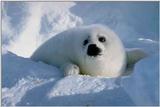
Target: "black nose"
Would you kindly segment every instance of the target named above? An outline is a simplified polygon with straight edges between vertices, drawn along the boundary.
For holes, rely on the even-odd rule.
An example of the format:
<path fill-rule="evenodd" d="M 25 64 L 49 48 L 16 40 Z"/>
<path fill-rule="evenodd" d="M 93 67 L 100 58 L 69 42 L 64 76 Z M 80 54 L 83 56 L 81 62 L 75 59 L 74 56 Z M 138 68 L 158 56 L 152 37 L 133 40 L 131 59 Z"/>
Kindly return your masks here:
<path fill-rule="evenodd" d="M 90 44 L 88 47 L 87 54 L 90 56 L 95 56 L 99 55 L 100 51 L 101 52 L 100 48 L 97 47 L 96 44 Z"/>

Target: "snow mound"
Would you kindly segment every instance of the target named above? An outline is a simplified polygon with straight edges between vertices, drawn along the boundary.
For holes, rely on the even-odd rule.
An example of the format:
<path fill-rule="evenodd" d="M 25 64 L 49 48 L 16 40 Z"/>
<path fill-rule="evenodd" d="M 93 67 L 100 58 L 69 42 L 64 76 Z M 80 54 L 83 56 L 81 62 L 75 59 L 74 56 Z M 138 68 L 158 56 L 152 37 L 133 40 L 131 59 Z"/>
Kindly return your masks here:
<path fill-rule="evenodd" d="M 48 80 L 46 80 L 30 77 L 26 77 L 28 78 L 23 78 L 16 83 L 15 86 L 14 86 L 11 88 L 2 88 L 2 94 L 3 92 L 2 101 L 2 105 L 7 106 L 7 105 L 14 106 L 19 102 L 20 102 L 22 98 L 26 93 L 28 91 L 34 88 L 35 87 L 39 86 L 48 82 L 53 81 L 52 79 Z"/>
<path fill-rule="evenodd" d="M 105 89 L 105 88 L 108 89 L 113 89 L 119 86 L 117 84 L 116 86 L 115 79 L 96 78 L 88 76 L 74 75 L 76 76 L 70 76 L 66 77 L 58 82 L 53 88 L 49 94 L 49 98 L 51 98 L 57 96 L 72 95 L 77 94 L 81 94 L 96 93 L 101 91 Z"/>
<path fill-rule="evenodd" d="M 67 96 L 83 94 L 92 94 L 100 92 L 104 90 L 111 90 L 119 87 L 119 85 L 116 81 L 118 80 L 116 79 L 97 77 L 98 78 L 87 76 L 77 75 L 65 77 L 62 76 L 63 72 L 57 69 L 56 67 L 47 65 L 41 62 L 35 62 L 27 58 L 23 58 L 16 55 L 7 51 L 3 54 L 2 58 L 3 64 L 2 71 L 3 71 L 2 88 L 2 102 L 3 106 L 14 106 L 18 104 L 26 105 L 31 104 L 33 104 L 31 102 L 36 100 L 33 100 L 36 95 L 35 93 L 38 92 L 40 96 L 46 96 L 46 99 L 43 99 L 43 97 L 39 97 L 42 98 L 44 102 L 45 100 L 44 105 L 50 99 L 60 96 Z M 39 92 L 44 87 L 48 87 L 43 90 L 47 89 L 45 93 L 41 93 Z M 30 99 L 33 101 L 28 101 L 28 99 Z M 30 94 L 33 90 L 34 93 Z M 26 96 L 30 96 L 29 98 Z"/>
<path fill-rule="evenodd" d="M 9 52 L 7 52 L 2 55 L 2 72 L 3 76 L 2 81 L 2 105 L 5 106 L 17 106 L 17 105 L 21 106 L 28 105 L 42 105 L 46 106 L 53 105 L 61 106 L 68 105 L 105 105 L 141 105 L 158 105 L 158 90 L 159 82 L 157 81 L 159 76 L 158 73 L 158 55 L 154 55 L 147 58 L 137 63 L 134 72 L 129 76 L 121 78 L 112 78 L 94 77 L 83 75 L 75 75 L 63 77 L 63 72 L 53 66 L 48 65 L 41 62 L 35 62 L 27 58 L 23 58 L 15 55 Z"/>

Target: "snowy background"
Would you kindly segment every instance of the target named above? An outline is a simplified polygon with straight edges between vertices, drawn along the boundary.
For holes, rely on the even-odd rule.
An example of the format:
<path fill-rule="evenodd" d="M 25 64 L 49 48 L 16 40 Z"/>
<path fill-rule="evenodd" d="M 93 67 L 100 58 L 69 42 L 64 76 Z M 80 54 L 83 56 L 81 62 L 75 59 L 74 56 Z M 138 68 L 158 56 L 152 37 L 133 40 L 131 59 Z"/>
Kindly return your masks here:
<path fill-rule="evenodd" d="M 2 105 L 6 106 L 10 105 L 14 106 L 19 105 L 83 105 L 89 106 L 96 105 L 159 105 L 159 32 L 159 23 L 158 10 L 159 6 L 158 2 L 3 2 L 2 5 Z M 119 36 L 126 48 L 140 48 L 150 55 L 136 64 L 134 71 L 130 76 L 118 78 L 108 78 L 84 76 L 81 75 L 64 77 L 61 71 L 56 67 L 45 64 L 42 62 L 35 62 L 29 59 L 30 56 L 37 47 L 45 41 L 56 34 L 70 28 L 83 25 L 95 24 L 98 23 L 106 25 L 113 29 Z"/>

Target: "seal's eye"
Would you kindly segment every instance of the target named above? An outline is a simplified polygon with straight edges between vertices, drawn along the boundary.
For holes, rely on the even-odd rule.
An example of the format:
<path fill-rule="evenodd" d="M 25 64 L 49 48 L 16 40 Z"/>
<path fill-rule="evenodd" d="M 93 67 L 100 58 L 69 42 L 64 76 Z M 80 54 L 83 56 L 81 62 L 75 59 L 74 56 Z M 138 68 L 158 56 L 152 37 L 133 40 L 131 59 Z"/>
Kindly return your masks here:
<path fill-rule="evenodd" d="M 106 41 L 105 37 L 99 37 L 99 41 L 101 42 L 105 42 Z"/>
<path fill-rule="evenodd" d="M 87 38 L 83 43 L 83 45 L 86 45 L 88 42 Z"/>

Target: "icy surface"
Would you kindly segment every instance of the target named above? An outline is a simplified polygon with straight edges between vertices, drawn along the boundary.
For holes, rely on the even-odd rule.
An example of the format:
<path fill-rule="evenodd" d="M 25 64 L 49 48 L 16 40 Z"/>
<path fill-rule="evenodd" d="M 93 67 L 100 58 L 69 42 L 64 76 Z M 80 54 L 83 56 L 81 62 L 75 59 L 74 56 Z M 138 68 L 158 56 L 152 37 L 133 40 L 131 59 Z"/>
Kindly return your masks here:
<path fill-rule="evenodd" d="M 155 2 L 92 2 L 42 2 L 38 3 L 30 2 L 3 2 L 2 7 L 3 12 L 2 15 L 2 103 L 4 106 L 29 105 L 83 105 L 87 106 L 94 105 L 159 105 L 159 100 L 158 96 L 159 94 L 159 57 L 158 50 L 159 46 L 158 19 L 158 4 Z M 37 47 L 45 41 L 56 34 L 66 29 L 77 26 L 91 24 L 98 23 L 107 25 L 115 31 L 123 42 L 126 48 L 140 48 L 150 55 L 136 64 L 134 71 L 130 76 L 118 78 L 93 77 L 84 75 L 76 75 L 65 77 L 63 76 L 63 72 L 56 67 L 45 64 L 42 62 L 35 62 L 28 58 Z"/>

